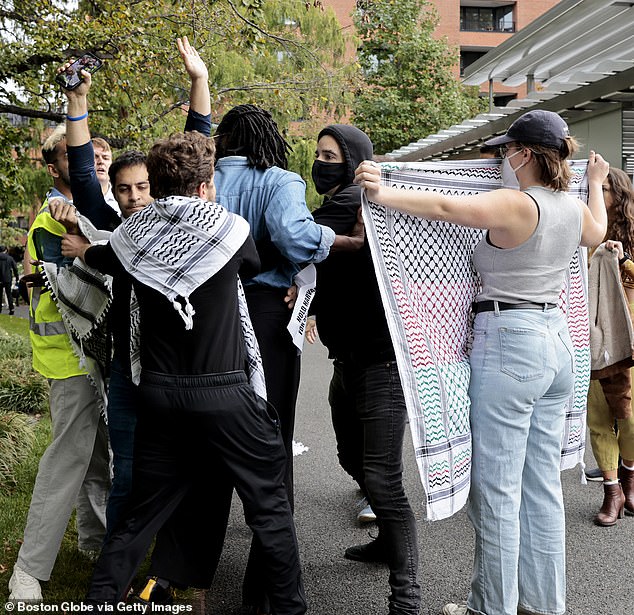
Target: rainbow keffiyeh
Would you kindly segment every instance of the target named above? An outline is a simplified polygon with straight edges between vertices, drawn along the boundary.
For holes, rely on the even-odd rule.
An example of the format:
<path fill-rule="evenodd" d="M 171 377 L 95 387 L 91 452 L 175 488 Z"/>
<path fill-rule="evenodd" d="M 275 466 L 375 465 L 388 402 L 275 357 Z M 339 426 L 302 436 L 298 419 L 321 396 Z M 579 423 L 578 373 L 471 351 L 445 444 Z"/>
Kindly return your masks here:
<path fill-rule="evenodd" d="M 483 231 L 414 217 L 365 201 L 363 206 L 366 228 L 404 390 L 417 462 L 426 497 L 428 519 L 435 520 L 449 517 L 465 505 L 469 490 L 471 455 L 468 386 L 470 374 L 468 356 L 471 333 L 471 304 L 479 288 L 479 279 L 471 264 L 471 254 Z M 587 270 L 585 249 L 579 249 L 571 262 L 569 274 L 560 297 L 559 306 L 567 317 L 576 355 L 576 386 L 567 408 L 565 432 L 562 441 L 562 470 L 583 461 L 585 442 L 585 411 L 590 372 L 588 314 L 586 298 Z M 383 183 L 406 190 L 429 190 L 452 194 L 472 194 L 501 188 L 499 160 L 472 160 L 431 163 L 382 163 Z M 574 161 L 571 193 L 587 201 L 586 161 Z"/>

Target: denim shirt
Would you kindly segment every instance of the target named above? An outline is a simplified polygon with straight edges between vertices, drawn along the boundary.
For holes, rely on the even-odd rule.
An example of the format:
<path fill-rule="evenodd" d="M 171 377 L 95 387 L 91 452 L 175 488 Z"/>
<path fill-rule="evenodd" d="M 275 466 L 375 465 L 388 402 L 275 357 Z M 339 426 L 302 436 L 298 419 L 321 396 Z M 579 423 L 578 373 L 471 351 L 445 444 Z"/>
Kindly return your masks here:
<path fill-rule="evenodd" d="M 334 231 L 315 222 L 305 203 L 305 183 L 298 174 L 275 167 L 264 170 L 249 166 L 246 156 L 226 156 L 216 162 L 214 180 L 217 192 L 216 200 L 228 210 L 245 218 L 251 226 L 251 233 L 259 248 L 264 243 L 270 242 L 278 255 L 267 265 L 267 258 L 262 255 L 263 271 L 252 279 L 244 281 L 246 286 L 256 284 L 285 289 L 292 284 L 293 278 L 304 263 L 316 263 L 325 259 L 335 239 Z"/>

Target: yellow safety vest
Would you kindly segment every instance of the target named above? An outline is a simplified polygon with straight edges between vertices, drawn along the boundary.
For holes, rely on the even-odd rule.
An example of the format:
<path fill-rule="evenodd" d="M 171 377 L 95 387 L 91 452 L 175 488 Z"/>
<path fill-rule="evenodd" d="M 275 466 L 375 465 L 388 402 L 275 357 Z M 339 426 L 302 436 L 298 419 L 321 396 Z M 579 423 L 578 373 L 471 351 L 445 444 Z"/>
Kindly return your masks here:
<path fill-rule="evenodd" d="M 54 379 L 63 379 L 74 376 L 88 374 L 79 365 L 79 359 L 74 353 L 60 313 L 48 290 L 44 288 L 32 288 L 29 314 L 30 326 L 30 337 L 32 348 L 33 368 L 47 378 Z M 28 233 L 27 246 L 31 257 L 42 261 L 42 256 L 37 249 L 33 238 L 35 230 L 42 229 L 54 235 L 61 236 L 67 232 L 64 226 L 52 218 L 49 212 L 48 197 L 44 202 Z"/>

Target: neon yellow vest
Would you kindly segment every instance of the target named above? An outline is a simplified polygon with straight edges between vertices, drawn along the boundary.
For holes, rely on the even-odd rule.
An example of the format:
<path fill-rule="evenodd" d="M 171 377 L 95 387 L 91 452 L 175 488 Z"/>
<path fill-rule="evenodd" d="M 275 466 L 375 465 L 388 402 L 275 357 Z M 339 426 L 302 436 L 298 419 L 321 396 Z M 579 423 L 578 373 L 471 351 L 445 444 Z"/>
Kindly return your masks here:
<path fill-rule="evenodd" d="M 29 314 L 30 332 L 34 369 L 47 378 L 54 379 L 64 379 L 72 376 L 83 375 L 88 373 L 79 366 L 79 359 L 74 353 L 61 316 L 48 290 L 44 288 L 32 288 Z M 63 225 L 53 219 L 49 212 L 47 198 L 43 204 L 28 233 L 27 245 L 29 253 L 33 259 L 42 260 L 34 240 L 34 232 L 38 229 L 43 229 L 47 232 L 60 237 L 67 232 Z"/>

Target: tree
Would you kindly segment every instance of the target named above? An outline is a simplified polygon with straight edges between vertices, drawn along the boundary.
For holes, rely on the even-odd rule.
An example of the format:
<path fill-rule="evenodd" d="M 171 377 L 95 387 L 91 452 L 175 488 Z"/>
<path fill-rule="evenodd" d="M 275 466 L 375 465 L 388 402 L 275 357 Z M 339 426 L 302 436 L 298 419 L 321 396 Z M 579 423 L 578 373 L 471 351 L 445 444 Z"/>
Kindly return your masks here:
<path fill-rule="evenodd" d="M 475 88 L 466 88 L 456 79 L 453 69 L 458 63 L 458 51 L 449 46 L 446 40 L 433 38 L 433 33 L 438 24 L 438 17 L 432 5 L 426 0 L 359 0 L 354 22 L 362 44 L 357 55 L 366 83 L 357 92 L 352 106 L 354 123 L 369 134 L 377 152 L 387 152 L 477 113 L 483 108 Z"/>
<path fill-rule="evenodd" d="M 345 112 L 354 71 L 344 59 L 346 40 L 332 9 L 324 9 L 319 0 L 308 2 L 293 0 L 161 0 L 80 0 L 76 3 L 63 0 L 8 0 L 0 10 L 0 114 L 12 113 L 14 118 L 38 118 L 24 126 L 13 127 L 0 117 L 0 208 L 14 207 L 25 169 L 31 167 L 38 152 L 25 147 L 32 140 L 38 146 L 47 127 L 64 119 L 64 97 L 54 80 L 56 69 L 69 58 L 89 50 L 104 59 L 104 66 L 95 76 L 91 93 L 91 128 L 95 134 L 107 137 L 115 147 L 147 148 L 155 138 L 181 128 L 189 87 L 174 43 L 177 36 L 188 35 L 209 66 L 215 122 L 229 106 L 245 102 L 256 103 L 270 109 L 283 129 L 293 121 Z"/>

